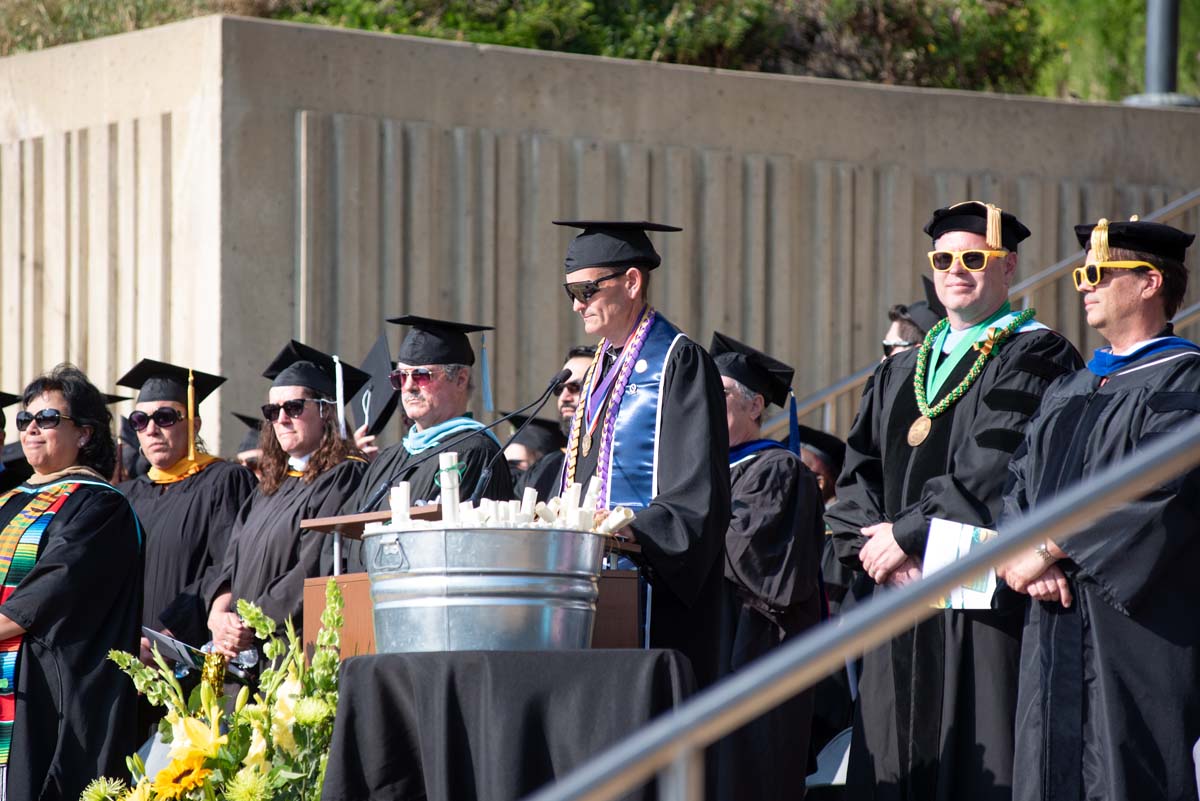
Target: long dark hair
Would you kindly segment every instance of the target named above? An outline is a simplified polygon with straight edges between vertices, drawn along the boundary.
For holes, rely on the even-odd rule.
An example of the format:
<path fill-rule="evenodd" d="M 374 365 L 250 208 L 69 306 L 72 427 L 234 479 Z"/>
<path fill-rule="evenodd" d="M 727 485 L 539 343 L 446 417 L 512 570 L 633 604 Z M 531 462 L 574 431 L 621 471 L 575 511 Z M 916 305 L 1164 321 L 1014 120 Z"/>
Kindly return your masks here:
<path fill-rule="evenodd" d="M 69 408 L 61 411 L 71 417 L 77 427 L 88 427 L 93 430 L 85 445 L 80 448 L 76 463 L 91 468 L 104 477 L 112 476 L 114 467 L 116 447 L 111 432 L 112 418 L 104 397 L 81 370 L 69 363 L 61 363 L 48 373 L 33 380 L 23 391 L 23 406 L 28 407 L 39 395 L 56 391 L 62 394 Z"/>
<path fill-rule="evenodd" d="M 339 433 L 335 409 L 327 404 L 319 404 L 323 414 L 323 432 L 320 444 L 309 460 L 303 478 L 306 483 L 311 483 L 319 475 L 352 456 L 361 458 L 362 454 L 352 440 L 343 439 Z M 283 482 L 288 470 L 288 455 L 279 444 L 272 423 L 265 423 L 262 427 L 259 440 L 261 452 L 259 463 L 261 474 L 259 489 L 266 495 L 273 495 Z M 305 387 L 304 396 L 310 399 L 331 400 Z"/>

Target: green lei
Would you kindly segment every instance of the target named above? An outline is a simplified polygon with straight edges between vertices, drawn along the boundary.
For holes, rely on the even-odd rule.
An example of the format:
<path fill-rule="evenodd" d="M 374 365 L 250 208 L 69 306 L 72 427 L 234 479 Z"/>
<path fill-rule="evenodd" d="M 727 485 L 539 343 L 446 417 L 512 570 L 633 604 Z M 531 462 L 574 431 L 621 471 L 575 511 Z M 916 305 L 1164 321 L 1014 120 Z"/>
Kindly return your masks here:
<path fill-rule="evenodd" d="M 980 354 L 963 380 L 933 407 L 929 406 L 926 394 L 926 376 L 933 343 L 950 323 L 946 317 L 940 320 L 927 334 L 918 351 L 914 380 L 914 390 L 919 411 L 924 417 L 933 418 L 943 413 L 963 396 L 979 376 L 987 362 L 1005 339 L 1035 316 L 1036 312 L 1032 307 L 1021 312 L 1005 327 L 988 329 L 988 338 L 984 341 L 977 341 L 973 346 Z"/>

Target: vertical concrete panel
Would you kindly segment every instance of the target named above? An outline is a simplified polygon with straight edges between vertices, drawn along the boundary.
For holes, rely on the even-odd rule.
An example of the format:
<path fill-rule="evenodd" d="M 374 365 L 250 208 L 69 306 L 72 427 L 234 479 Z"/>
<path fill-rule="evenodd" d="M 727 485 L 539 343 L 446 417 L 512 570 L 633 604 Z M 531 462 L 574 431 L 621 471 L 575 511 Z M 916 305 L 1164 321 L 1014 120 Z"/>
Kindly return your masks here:
<path fill-rule="evenodd" d="M 44 249 L 44 148 L 42 139 L 26 140 L 21 143 L 22 216 L 21 267 L 21 294 L 23 307 L 29 311 L 23 333 L 20 364 L 27 381 L 45 369 L 43 354 L 44 328 L 35 310 L 40 309 L 43 301 Z"/>
<path fill-rule="evenodd" d="M 16 392 L 23 388 L 25 379 L 22 367 L 22 344 L 27 334 L 22 297 L 22 256 L 23 218 L 21 160 L 21 145 L 17 142 L 0 144 L 0 316 L 6 324 L 0 331 L 0 385 L 5 391 Z M 16 432 L 9 421 L 10 431 Z"/>
<path fill-rule="evenodd" d="M 489 341 L 495 377 L 514 377 L 518 375 L 523 352 L 521 313 L 524 303 L 520 279 L 524 247 L 521 226 L 522 202 L 525 192 L 522 164 L 523 143 L 516 134 L 503 132 L 496 135 L 496 210 L 495 253 L 496 273 L 492 314 L 489 319 L 498 331 Z M 495 399 L 498 407 L 508 410 L 517 407 L 519 388 L 514 380 L 497 380 L 494 384 Z M 543 266 L 548 282 L 562 272 L 551 265 Z"/>
<path fill-rule="evenodd" d="M 135 189 L 136 221 L 134 246 L 137 254 L 135 301 L 138 332 L 136 346 L 146 354 L 159 354 L 165 359 L 170 357 L 168 320 L 170 296 L 169 236 L 166 227 L 164 180 L 169 173 L 165 143 L 166 131 L 162 117 L 151 116 L 138 120 L 137 146 L 133 155 L 136 163 L 134 185 Z"/>
<path fill-rule="evenodd" d="M 441 194 L 437 181 L 437 147 L 431 126 L 424 124 L 409 124 L 405 130 L 406 147 L 404 168 L 407 181 L 405 189 L 406 237 L 405 283 L 408 288 L 404 313 L 428 313 L 433 316 L 438 304 L 440 282 L 436 262 L 438 258 L 436 219 L 439 213 Z"/>
<path fill-rule="evenodd" d="M 128 321 L 117 325 L 117 363 L 132 365 L 141 357 L 160 358 L 166 356 L 153 347 L 153 343 L 138 340 L 143 324 L 137 311 L 139 294 L 136 289 L 140 251 L 137 246 L 139 205 L 137 197 L 137 153 L 139 130 L 136 120 L 126 119 L 117 124 L 117 190 L 114 210 L 118 218 L 116 275 L 117 279 L 117 309 L 130 310 Z"/>
<path fill-rule="evenodd" d="M 800 354 L 798 344 L 793 337 L 793 324 L 799 316 L 798 311 L 793 305 L 793 287 L 798 277 L 793 266 L 795 255 L 791 226 L 794 212 L 794 184 L 791 159 L 783 156 L 773 156 L 766 159 L 764 252 L 766 295 L 763 314 L 764 344 L 767 351 L 795 366 Z"/>
<path fill-rule="evenodd" d="M 652 219 L 652 174 L 651 149 L 642 143 L 621 142 L 614 146 L 615 153 L 610 158 L 610 173 L 615 173 L 616 188 L 614 194 L 616 204 L 610 209 L 614 219 L 636 220 L 643 219 Z"/>
<path fill-rule="evenodd" d="M 516 277 L 520 292 L 517 308 L 519 323 L 514 329 L 520 339 L 516 377 L 521 398 L 533 398 L 554 373 L 562 360 L 561 344 L 576 337 L 592 342 L 595 338 L 585 336 L 578 320 L 561 288 L 562 279 L 556 280 L 543 278 L 552 268 L 559 277 L 566 244 L 576 231 L 549 224 L 551 220 L 565 217 L 560 211 L 569 201 L 562 195 L 563 181 L 561 174 L 563 147 L 559 141 L 541 134 L 525 134 L 520 137 L 521 160 L 519 184 L 521 188 L 519 229 L 522 236 L 518 244 L 521 269 Z M 505 336 L 506 332 L 498 331 L 497 338 Z M 512 336 L 514 328 L 510 326 L 508 336 Z"/>
<path fill-rule="evenodd" d="M 402 122 L 389 119 L 382 122 L 381 132 L 380 203 L 382 226 L 380 245 L 381 285 L 379 312 L 381 320 L 398 315 L 403 307 L 406 289 L 404 271 L 404 246 L 406 231 L 406 212 L 404 188 L 406 181 L 404 158 L 404 127 Z"/>
<path fill-rule="evenodd" d="M 380 130 L 378 120 L 366 116 L 338 114 L 332 120 L 334 158 L 334 217 L 335 247 L 332 274 L 333 294 L 327 301 L 335 308 L 335 324 L 332 339 L 311 343 L 318 347 L 329 348 L 352 363 L 367 352 L 379 326 L 378 300 L 380 285 L 380 169 Z"/>
<path fill-rule="evenodd" d="M 42 300 L 37 312 L 41 322 L 39 334 L 43 339 L 41 357 L 47 366 L 65 361 L 69 358 L 68 240 L 70 236 L 68 171 L 69 147 L 66 133 L 55 132 L 44 138 L 43 168 L 45 172 L 44 217 L 44 256 Z"/>
<path fill-rule="evenodd" d="M 741 160 L 741 177 L 742 191 L 740 248 L 742 269 L 740 273 L 728 271 L 727 290 L 741 320 L 733 327 L 739 337 L 756 348 L 766 348 L 770 290 L 767 259 L 768 235 L 768 191 L 767 160 L 764 156 L 750 155 Z"/>
<path fill-rule="evenodd" d="M 701 219 L 698 228 L 699 251 L 696 272 L 681 271 L 680 275 L 685 280 L 694 275 L 690 283 L 693 288 L 691 300 L 699 312 L 698 323 L 687 332 L 699 342 L 706 342 L 714 330 L 728 330 L 738 324 L 740 297 L 729 297 L 726 276 L 743 271 L 741 247 L 742 218 L 742 183 L 739 164 L 727 151 L 705 150 L 700 157 L 699 194 L 698 205 L 701 211 Z M 670 316 L 674 309 L 666 311 Z"/>
<path fill-rule="evenodd" d="M 86 148 L 86 197 L 85 201 L 86 259 L 83 263 L 88 289 L 87 299 L 88 331 L 86 358 L 90 373 L 104 376 L 114 381 L 128 365 L 118 364 L 116 356 L 117 328 L 125 315 L 119 315 L 116 284 L 117 246 L 117 212 L 116 125 L 104 124 L 90 127 L 83 142 Z"/>
<path fill-rule="evenodd" d="M 880 275 L 881 269 L 877 255 L 886 247 L 881 226 L 882 222 L 878 207 L 877 175 L 874 169 L 860 165 L 844 165 L 850 179 L 852 195 L 848 215 L 838 219 L 837 224 L 844 234 L 849 233 L 846 252 L 848 271 L 844 273 L 852 293 L 850 299 L 843 298 L 838 307 L 839 314 L 849 325 L 849 362 L 843 370 L 849 372 L 872 359 L 876 350 L 873 341 L 877 339 L 880 320 L 888 300 L 885 290 L 887 286 Z"/>
<path fill-rule="evenodd" d="M 331 116 L 310 111 L 301 111 L 296 116 L 296 247 L 293 326 L 291 335 L 305 342 L 331 342 L 334 336 L 335 310 L 331 301 L 336 295 L 334 276 L 336 230 L 329 222 L 334 219 L 334 191 L 333 126 Z"/>
<path fill-rule="evenodd" d="M 698 271 L 704 222 L 703 218 L 702 191 L 699 185 L 699 159 L 691 149 L 675 147 L 658 148 L 652 157 L 653 186 L 650 219 L 683 228 L 681 232 L 650 234 L 663 260 L 663 267 L 655 271 L 651 293 L 651 302 L 684 331 L 695 332 L 699 325 L 699 310 L 696 275 Z"/>
<path fill-rule="evenodd" d="M 496 325 L 496 287 L 504 278 L 498 273 L 497 246 L 497 138 L 494 132 L 482 129 L 473 136 L 471 145 L 474 155 L 471 176 L 471 193 L 475 209 L 474 222 L 470 234 L 473 244 L 472 271 L 474 275 L 474 292 L 465 299 L 465 319 L 479 321 L 485 324 Z M 487 350 L 491 383 L 495 408 L 507 410 L 508 406 L 500 406 L 500 398 L 497 392 L 497 379 L 504 376 L 496 370 L 496 335 L 490 335 L 484 340 Z M 482 375 L 480 381 L 480 402 L 482 407 Z"/>
<path fill-rule="evenodd" d="M 81 363 L 87 363 L 90 288 L 87 281 L 88 250 L 87 211 L 89 170 L 88 165 L 88 134 L 85 129 L 68 134 L 68 170 L 69 180 L 67 217 L 70 222 L 68 241 L 67 305 L 68 347 L 71 358 Z M 94 372 L 97 366 L 88 365 L 93 382 L 101 382 L 98 386 L 107 386 L 110 382 L 109 375 Z"/>

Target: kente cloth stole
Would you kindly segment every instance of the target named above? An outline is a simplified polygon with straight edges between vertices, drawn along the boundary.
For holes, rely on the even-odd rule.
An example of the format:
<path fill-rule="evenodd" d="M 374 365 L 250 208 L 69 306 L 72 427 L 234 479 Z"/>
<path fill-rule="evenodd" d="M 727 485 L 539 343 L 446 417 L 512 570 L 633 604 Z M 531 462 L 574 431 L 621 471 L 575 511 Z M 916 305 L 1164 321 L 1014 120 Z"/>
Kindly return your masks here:
<path fill-rule="evenodd" d="M 75 489 L 79 488 L 80 483 L 63 483 L 51 486 L 39 492 L 0 532 L 0 603 L 6 602 L 37 561 L 40 541 L 47 526 Z M 0 642 L 0 766 L 6 767 L 9 760 L 15 713 L 15 691 L 18 654 L 24 635 L 18 635 Z M 14 489 L 0 496 L 0 508 L 16 494 L 24 490 Z"/>

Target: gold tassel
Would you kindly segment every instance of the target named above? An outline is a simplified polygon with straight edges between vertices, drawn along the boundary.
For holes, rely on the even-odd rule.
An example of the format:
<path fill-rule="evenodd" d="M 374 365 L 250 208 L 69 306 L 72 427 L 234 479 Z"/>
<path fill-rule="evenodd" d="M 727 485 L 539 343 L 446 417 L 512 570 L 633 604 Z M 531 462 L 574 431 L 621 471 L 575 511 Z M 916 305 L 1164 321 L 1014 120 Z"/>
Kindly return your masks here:
<path fill-rule="evenodd" d="M 194 421 L 195 399 L 194 376 L 193 371 L 189 368 L 188 382 L 187 403 L 188 407 L 187 411 L 188 429 L 188 458 L 190 462 L 195 462 L 195 432 Z"/>
<path fill-rule="evenodd" d="M 967 205 L 978 205 L 986 208 L 986 232 L 985 237 L 987 246 L 992 249 L 1003 249 L 1002 238 L 1002 211 L 998 206 L 980 201 L 965 201 L 950 206 L 951 209 Z"/>
<path fill-rule="evenodd" d="M 1106 262 L 1110 260 L 1110 255 L 1108 235 L 1108 229 L 1109 221 L 1105 218 L 1101 218 L 1092 230 L 1090 244 L 1090 248 L 1093 252 L 1093 256 L 1094 262 Z"/>

